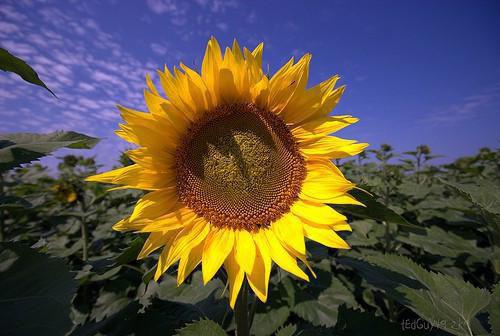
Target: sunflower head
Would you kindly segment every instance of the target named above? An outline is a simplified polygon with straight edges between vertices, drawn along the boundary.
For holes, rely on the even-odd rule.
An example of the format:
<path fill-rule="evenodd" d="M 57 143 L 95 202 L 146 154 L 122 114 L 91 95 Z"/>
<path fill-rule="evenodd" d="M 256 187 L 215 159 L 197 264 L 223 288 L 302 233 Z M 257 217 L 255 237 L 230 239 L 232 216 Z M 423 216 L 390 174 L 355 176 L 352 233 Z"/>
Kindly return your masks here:
<path fill-rule="evenodd" d="M 346 192 L 354 187 L 331 161 L 360 153 L 367 145 L 329 135 L 358 120 L 350 116 L 329 116 L 344 91 L 344 87 L 334 87 L 339 77 L 334 76 L 311 88 L 307 88 L 310 54 L 305 55 L 297 62 L 292 58 L 269 79 L 262 70 L 262 43 L 253 50 L 241 49 L 236 42 L 222 54 L 217 41 L 212 37 L 208 43 L 200 74 L 183 64 L 171 71 L 166 68 L 158 73 L 164 95 L 160 94 L 148 75 L 145 99 L 148 111 L 141 112 L 119 106 L 124 122 L 116 134 L 139 147 L 126 153 L 135 164 L 93 176 L 87 180 L 116 184 L 121 188 L 134 188 L 150 191 L 136 203 L 131 215 L 116 224 L 114 230 L 150 233 L 138 258 L 143 258 L 161 248 L 155 279 L 159 278 L 173 264 L 178 263 L 178 281 L 179 285 L 201 262 L 204 282 L 208 282 L 223 265 L 227 274 L 230 288 L 230 303 L 233 307 L 245 277 L 257 297 L 265 302 L 268 294 L 268 283 L 273 263 L 300 278 L 308 280 L 308 276 L 299 265 L 298 260 L 307 265 L 305 239 L 310 239 L 332 248 L 349 248 L 348 244 L 335 232 L 350 229 L 345 217 L 325 204 L 360 204 Z"/>

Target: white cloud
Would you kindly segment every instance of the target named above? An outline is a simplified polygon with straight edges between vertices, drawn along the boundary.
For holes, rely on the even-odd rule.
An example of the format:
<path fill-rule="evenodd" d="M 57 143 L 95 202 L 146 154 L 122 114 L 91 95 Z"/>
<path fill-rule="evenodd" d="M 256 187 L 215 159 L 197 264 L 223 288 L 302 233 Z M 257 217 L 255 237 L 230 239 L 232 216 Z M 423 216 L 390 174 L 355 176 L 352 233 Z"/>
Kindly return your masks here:
<path fill-rule="evenodd" d="M 477 94 L 465 97 L 462 101 L 441 109 L 437 112 L 427 115 L 422 121 L 426 123 L 436 124 L 447 123 L 451 123 L 471 119 L 476 117 L 485 110 L 495 106 L 500 107 L 500 87 L 495 87 L 483 91 Z"/>
<path fill-rule="evenodd" d="M 220 22 L 216 24 L 217 28 L 223 31 L 227 31 L 228 27 L 228 25 L 226 23 Z"/>
<path fill-rule="evenodd" d="M 150 46 L 152 51 L 157 54 L 160 55 L 166 55 L 167 52 L 167 48 L 163 45 L 156 43 L 152 43 Z"/>

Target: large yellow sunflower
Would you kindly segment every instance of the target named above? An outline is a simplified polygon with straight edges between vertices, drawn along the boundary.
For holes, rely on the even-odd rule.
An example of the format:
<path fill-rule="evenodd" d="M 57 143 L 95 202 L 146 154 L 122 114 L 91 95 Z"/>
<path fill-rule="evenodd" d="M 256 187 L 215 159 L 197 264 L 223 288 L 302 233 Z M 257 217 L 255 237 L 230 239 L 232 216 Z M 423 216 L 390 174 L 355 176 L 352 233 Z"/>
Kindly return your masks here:
<path fill-rule="evenodd" d="M 334 76 L 314 87 L 307 88 L 310 54 L 306 54 L 297 62 L 292 58 L 270 78 L 262 70 L 262 43 L 251 52 L 245 48 L 241 50 L 236 42 L 222 54 L 217 41 L 212 37 L 208 43 L 202 65 L 201 74 L 183 64 L 172 70 L 158 71 L 162 88 L 167 98 L 163 97 L 148 77 L 144 94 L 148 113 L 120 107 L 124 122 L 116 133 L 125 140 L 140 146 L 126 153 L 136 164 L 93 176 L 87 180 L 122 185 L 117 188 L 133 188 L 150 191 L 136 203 L 131 215 L 114 225 L 114 230 L 150 233 L 138 258 L 143 258 L 161 248 L 155 279 L 159 278 L 171 266 L 178 262 L 178 285 L 201 263 L 204 283 L 209 282 L 223 265 L 228 275 L 230 304 L 233 308 L 245 277 L 258 298 L 263 301 L 267 299 L 269 278 L 273 262 L 283 269 L 304 280 L 309 277 L 298 264 L 298 259 L 307 266 L 305 237 L 332 248 L 350 248 L 335 231 L 351 230 L 345 217 L 326 204 L 360 204 L 346 192 L 354 187 L 331 161 L 360 153 L 368 145 L 328 135 L 358 121 L 350 116 L 328 116 L 344 92 L 344 87 L 334 88 L 339 76 Z"/>

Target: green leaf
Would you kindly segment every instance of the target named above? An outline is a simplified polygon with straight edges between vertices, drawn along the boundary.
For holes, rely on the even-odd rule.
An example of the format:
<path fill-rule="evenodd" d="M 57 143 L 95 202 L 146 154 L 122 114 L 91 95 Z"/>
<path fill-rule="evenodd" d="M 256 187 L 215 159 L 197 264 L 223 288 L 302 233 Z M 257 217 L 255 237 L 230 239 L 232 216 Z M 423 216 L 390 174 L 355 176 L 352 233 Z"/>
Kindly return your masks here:
<path fill-rule="evenodd" d="M 398 336 L 403 335 L 422 335 L 420 336 L 428 335 L 435 327 L 431 324 L 422 320 L 417 324 L 415 323 L 414 329 L 422 328 L 422 331 L 416 330 L 412 330 L 412 321 L 404 321 L 400 324 L 395 324 L 367 312 L 363 312 L 352 309 L 348 309 L 343 305 L 339 307 L 338 317 L 338 321 L 332 334 L 333 335 L 363 336 L 370 335 Z"/>
<path fill-rule="evenodd" d="M 200 320 L 192 323 L 187 324 L 184 328 L 178 330 L 176 335 L 181 336 L 199 336 L 203 335 L 210 336 L 225 336 L 227 335 L 225 331 L 218 324 L 213 321 L 205 319 Z"/>
<path fill-rule="evenodd" d="M 0 323 L 3 333 L 7 335 L 63 335 L 73 326 L 69 316 L 72 298 L 76 291 L 76 283 L 71 274 L 67 265 L 61 260 L 39 253 L 34 250 L 16 243 L 1 243 L 0 252 L 9 251 L 18 257 L 13 261 L 9 267 L 2 267 L 0 275 L 0 312 Z"/>
<path fill-rule="evenodd" d="M 89 149 L 96 145 L 99 139 L 82 134 L 70 131 L 61 131 L 47 134 L 23 133 L 0 134 L 0 171 L 5 171 L 36 160 L 48 154 L 57 149 L 65 147 L 75 149 Z"/>
<path fill-rule="evenodd" d="M 254 318 L 250 332 L 251 335 L 262 336 L 266 336 L 271 335 L 281 326 L 285 323 L 288 318 L 290 314 L 290 310 L 287 306 L 283 306 L 276 308 L 271 308 L 264 312 L 256 313 Z"/>
<path fill-rule="evenodd" d="M 201 272 L 198 271 L 193 274 L 190 284 L 185 283 L 177 287 L 177 282 L 175 277 L 165 274 L 158 288 L 158 297 L 163 300 L 192 304 L 195 304 L 209 297 L 215 290 L 224 288 L 223 284 L 219 279 L 215 279 L 204 285 L 201 277 Z"/>
<path fill-rule="evenodd" d="M 297 329 L 297 326 L 293 324 L 290 324 L 278 330 L 276 334 L 274 335 L 279 336 L 292 336 L 296 333 Z"/>
<path fill-rule="evenodd" d="M 492 330 L 492 334 L 496 336 L 500 336 L 500 283 L 499 284 L 498 282 L 494 288 L 491 302 L 489 308 L 489 322 Z"/>
<path fill-rule="evenodd" d="M 295 306 L 292 309 L 293 312 L 303 319 L 309 322 L 315 326 L 322 326 L 331 327 L 335 325 L 337 321 L 338 308 L 341 304 L 346 303 L 350 306 L 355 306 L 357 305 L 353 294 L 342 284 L 338 278 L 332 277 L 330 273 L 329 286 L 316 295 L 312 292 L 310 287 L 296 292 Z M 319 270 L 317 274 L 321 274 Z"/>
<path fill-rule="evenodd" d="M 143 246 L 145 241 L 142 237 L 139 236 L 134 239 L 130 244 L 128 248 L 124 250 L 121 254 L 116 257 L 115 262 L 116 265 L 122 265 L 127 264 L 137 259 L 137 257 Z"/>
<path fill-rule="evenodd" d="M 397 239 L 403 242 L 416 247 L 421 248 L 428 253 L 440 256 L 444 256 L 452 258 L 457 258 L 464 255 L 472 256 L 481 260 L 488 259 L 489 255 L 485 249 L 478 248 L 475 239 L 468 240 L 463 238 L 460 236 L 448 231 L 446 231 L 437 226 L 434 225 L 426 229 L 426 235 L 410 233 L 408 237 L 401 236 Z"/>
<path fill-rule="evenodd" d="M 488 213 L 493 214 L 500 215 L 500 191 L 499 193 L 500 186 L 493 181 L 479 180 L 476 181 L 476 185 L 470 184 L 462 184 L 450 182 L 440 179 L 441 182 L 451 187 L 462 195 L 475 205 Z"/>
<path fill-rule="evenodd" d="M 410 309 L 423 318 L 440 328 L 455 335 L 470 334 L 471 330 L 481 333 L 482 329 L 475 317 L 481 310 L 487 306 L 490 300 L 490 295 L 488 291 L 476 288 L 463 280 L 442 274 L 429 272 L 408 258 L 396 255 L 373 255 L 364 257 L 366 261 L 343 258 L 340 262 L 345 265 L 349 265 L 361 273 L 369 283 L 385 291 L 387 295 Z"/>
<path fill-rule="evenodd" d="M 415 225 L 410 223 L 404 218 L 391 209 L 376 200 L 376 198 L 366 193 L 356 189 L 355 189 L 348 192 L 359 201 L 365 205 L 365 207 L 353 205 L 333 205 L 333 207 L 345 213 L 347 213 L 360 218 L 371 219 L 393 223 L 397 224 L 403 228 L 406 228 L 412 231 L 421 232 L 423 229 Z"/>
<path fill-rule="evenodd" d="M 6 50 L 0 47 L 0 69 L 4 71 L 12 72 L 17 74 L 23 79 L 28 82 L 33 84 L 38 85 L 48 90 L 51 94 L 55 96 L 55 95 L 40 79 L 38 75 L 26 62 L 19 58 L 11 54 Z"/>
<path fill-rule="evenodd" d="M 23 198 L 11 195 L 0 195 L 0 209 L 22 208 L 31 208 L 33 205 L 28 201 Z"/>

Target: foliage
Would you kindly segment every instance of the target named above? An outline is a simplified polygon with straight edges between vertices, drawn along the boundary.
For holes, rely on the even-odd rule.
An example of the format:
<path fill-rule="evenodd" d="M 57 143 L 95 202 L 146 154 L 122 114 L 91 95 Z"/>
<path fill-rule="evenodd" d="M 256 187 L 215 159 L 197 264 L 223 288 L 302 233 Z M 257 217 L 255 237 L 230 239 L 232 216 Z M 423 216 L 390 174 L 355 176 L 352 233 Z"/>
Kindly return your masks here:
<path fill-rule="evenodd" d="M 42 82 L 38 75 L 26 62 L 19 58 L 11 54 L 6 50 L 0 47 L 0 69 L 4 71 L 12 72 L 17 74 L 24 80 L 30 83 L 41 86 L 47 90 L 55 96 L 55 94 L 48 88 L 44 82 Z"/>
<path fill-rule="evenodd" d="M 334 206 L 348 216 L 354 232 L 345 234 L 352 250 L 335 251 L 308 241 L 310 263 L 316 275 L 309 283 L 298 281 L 281 270 L 273 269 L 267 303 L 263 304 L 250 295 L 249 308 L 253 317 L 251 334 L 256 335 L 403 335 L 485 335 L 499 332 L 499 212 L 499 152 L 483 148 L 477 155 L 442 165 L 432 165 L 433 154 L 426 145 L 412 151 L 398 156 L 388 144 L 354 160 L 337 162 L 345 174 L 367 192 L 356 190 L 351 191 L 366 207 Z M 72 326 L 71 335 L 148 335 L 152 334 L 179 335 L 216 335 L 235 334 L 234 314 L 228 307 L 224 273 L 219 271 L 218 278 L 203 287 L 199 269 L 195 271 L 184 285 L 177 287 L 174 273 L 166 274 L 158 284 L 151 280 L 157 256 L 135 260 L 145 240 L 143 236 L 113 232 L 111 226 L 129 213 L 142 192 L 121 190 L 106 192 L 106 186 L 83 182 L 85 177 L 96 172 L 99 167 L 93 159 L 70 155 L 62 158 L 55 174 L 39 164 L 26 165 L 3 173 L 1 203 L 3 240 L 21 242 L 38 262 L 23 261 L 24 279 L 17 282 L 13 272 L 17 272 L 22 258 L 14 260 L 17 247 L 4 248 L 0 254 L 0 286 L 9 288 L 5 295 L 14 295 L 18 285 L 22 293 L 40 289 L 51 279 L 59 283 L 54 288 L 66 293 L 58 299 L 67 311 L 57 314 L 62 322 L 51 318 L 51 326 L 60 328 L 51 334 L 63 334 Z M 32 327 L 43 314 L 28 310 L 18 314 Z M 87 141 L 69 138 L 54 140 L 58 145 L 75 146 L 73 140 L 90 145 Z M 49 267 L 43 263 L 54 263 L 53 278 L 39 272 Z M 43 303 L 36 307 L 48 314 L 51 305 Z M 51 144 L 51 137 L 40 136 L 31 138 Z M 2 319 L 2 331 L 15 320 Z M 11 335 L 27 333 L 13 328 Z M 129 163 L 123 155 L 119 163 L 125 165 Z M 17 167 L 23 161 L 14 156 Z M 73 275 L 68 277 L 68 267 Z"/>

